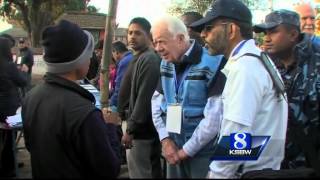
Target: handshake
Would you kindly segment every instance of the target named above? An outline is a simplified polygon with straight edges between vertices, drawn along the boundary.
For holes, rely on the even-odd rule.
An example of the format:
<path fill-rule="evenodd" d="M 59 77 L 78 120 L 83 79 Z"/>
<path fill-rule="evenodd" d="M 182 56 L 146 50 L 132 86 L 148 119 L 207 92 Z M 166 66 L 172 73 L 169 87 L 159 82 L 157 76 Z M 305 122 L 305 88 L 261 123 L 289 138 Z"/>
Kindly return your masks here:
<path fill-rule="evenodd" d="M 182 161 L 188 159 L 186 158 L 190 158 L 189 157 L 183 149 L 181 149 L 179 150 L 175 143 L 170 138 L 166 138 L 161 141 L 162 147 L 163 156 L 164 156 L 166 160 L 170 165 L 174 165 L 178 164 Z"/>

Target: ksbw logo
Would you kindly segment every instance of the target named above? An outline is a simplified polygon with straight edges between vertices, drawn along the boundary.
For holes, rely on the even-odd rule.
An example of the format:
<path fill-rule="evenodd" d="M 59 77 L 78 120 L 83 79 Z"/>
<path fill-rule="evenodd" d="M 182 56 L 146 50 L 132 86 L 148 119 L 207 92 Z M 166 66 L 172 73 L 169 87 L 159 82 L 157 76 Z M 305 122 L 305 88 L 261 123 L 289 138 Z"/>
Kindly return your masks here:
<path fill-rule="evenodd" d="M 210 160 L 257 160 L 270 139 L 270 136 L 251 136 L 251 134 L 247 133 L 233 133 L 229 135 L 231 136 L 223 136 L 219 143 L 218 143 L 213 156 Z"/>

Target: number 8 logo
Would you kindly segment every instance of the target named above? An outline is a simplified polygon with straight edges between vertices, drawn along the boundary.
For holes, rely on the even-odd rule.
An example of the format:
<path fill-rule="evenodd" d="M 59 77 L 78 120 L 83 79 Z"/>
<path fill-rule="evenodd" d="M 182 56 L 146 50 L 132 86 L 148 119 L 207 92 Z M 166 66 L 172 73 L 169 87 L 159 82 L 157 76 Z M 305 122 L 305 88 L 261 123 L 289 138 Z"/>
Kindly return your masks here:
<path fill-rule="evenodd" d="M 247 142 L 245 141 L 246 139 L 246 134 L 244 133 L 236 133 L 234 136 L 235 141 L 234 143 L 234 147 L 237 149 L 245 149 L 247 146 Z"/>

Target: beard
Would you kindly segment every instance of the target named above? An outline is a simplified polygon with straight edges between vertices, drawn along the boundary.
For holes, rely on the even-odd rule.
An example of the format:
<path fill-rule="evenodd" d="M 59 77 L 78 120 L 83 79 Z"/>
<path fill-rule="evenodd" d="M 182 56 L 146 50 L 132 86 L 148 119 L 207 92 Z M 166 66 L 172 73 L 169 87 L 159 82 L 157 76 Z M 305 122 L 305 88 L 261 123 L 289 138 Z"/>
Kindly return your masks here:
<path fill-rule="evenodd" d="M 220 34 L 218 34 L 214 40 L 210 42 L 207 41 L 206 44 L 210 55 L 219 55 L 224 54 L 228 46 L 228 42 L 226 32 Z"/>

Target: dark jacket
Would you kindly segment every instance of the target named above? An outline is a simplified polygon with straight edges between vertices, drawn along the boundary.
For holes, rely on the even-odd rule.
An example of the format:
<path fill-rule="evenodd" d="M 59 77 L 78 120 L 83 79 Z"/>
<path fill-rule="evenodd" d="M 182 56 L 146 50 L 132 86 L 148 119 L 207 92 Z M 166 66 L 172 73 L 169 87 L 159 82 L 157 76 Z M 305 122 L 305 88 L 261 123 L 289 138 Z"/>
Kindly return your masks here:
<path fill-rule="evenodd" d="M 18 58 L 21 57 L 21 63 L 20 63 L 21 65 L 24 64 L 27 66 L 29 70 L 28 69 L 28 74 L 31 74 L 32 73 L 32 69 L 34 62 L 33 52 L 32 52 L 30 48 L 26 47 L 21 49 L 20 50 L 20 51 L 18 55 Z M 18 63 L 17 61 L 16 63 Z"/>
<path fill-rule="evenodd" d="M 134 57 L 128 68 L 132 68 L 131 78 L 131 82 L 129 104 L 128 116 L 127 121 L 127 133 L 132 134 L 134 139 L 151 139 L 158 138 L 157 132 L 153 124 L 151 112 L 151 99 L 157 85 L 158 80 L 160 75 L 160 64 L 161 60 L 154 50 L 150 49 L 145 49 L 144 51 Z M 121 89 L 123 87 L 121 83 Z M 131 70 L 128 69 L 129 73 Z"/>
<path fill-rule="evenodd" d="M 116 177 L 120 169 L 120 162 L 115 151 L 119 151 L 119 144 L 117 141 L 116 129 L 114 125 L 106 124 L 103 119 L 101 112 L 95 108 L 93 95 L 72 81 L 67 80 L 53 74 L 47 73 L 44 78 L 45 82 L 32 89 L 27 95 L 23 103 L 22 110 L 22 115 L 26 147 L 30 152 L 33 177 L 38 178 L 75 178 L 98 177 Z M 111 147 L 115 147 L 114 151 Z"/>
<path fill-rule="evenodd" d="M 27 81 L 25 77 L 21 74 L 23 73 L 19 71 L 16 66 L 13 62 L 8 60 L 0 59 L 0 71 L 0 116 L 3 117 L 10 116 L 14 115 L 21 102 L 18 87 L 22 87 L 26 85 Z"/>

